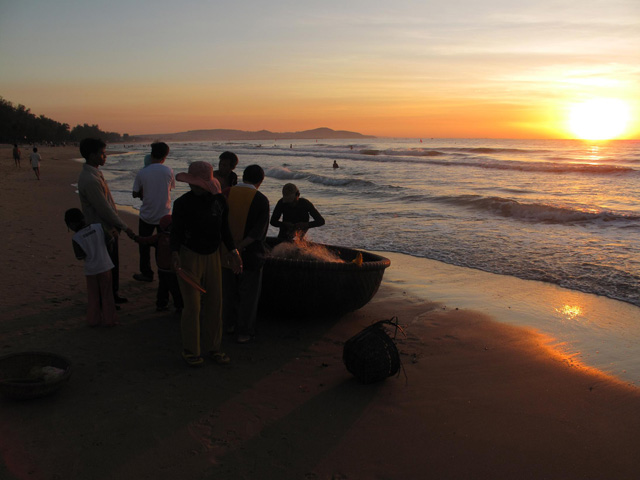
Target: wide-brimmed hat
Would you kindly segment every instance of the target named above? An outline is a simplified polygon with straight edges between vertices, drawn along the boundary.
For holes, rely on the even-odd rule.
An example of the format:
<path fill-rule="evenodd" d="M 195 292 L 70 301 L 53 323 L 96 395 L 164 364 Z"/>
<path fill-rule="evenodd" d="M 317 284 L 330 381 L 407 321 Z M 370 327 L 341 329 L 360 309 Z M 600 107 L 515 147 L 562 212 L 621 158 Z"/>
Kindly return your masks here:
<path fill-rule="evenodd" d="M 189 165 L 188 173 L 179 173 L 175 176 L 176 180 L 200 187 L 215 195 L 216 194 L 221 193 L 221 187 L 217 179 L 213 178 L 213 168 L 211 164 L 203 161 L 196 161 Z"/>

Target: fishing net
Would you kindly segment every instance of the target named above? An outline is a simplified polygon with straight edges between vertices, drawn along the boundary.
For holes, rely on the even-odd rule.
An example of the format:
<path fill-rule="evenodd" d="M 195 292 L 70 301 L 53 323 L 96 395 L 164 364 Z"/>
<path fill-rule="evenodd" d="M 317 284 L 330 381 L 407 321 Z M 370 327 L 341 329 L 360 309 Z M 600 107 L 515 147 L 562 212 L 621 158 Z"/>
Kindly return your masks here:
<path fill-rule="evenodd" d="M 299 260 L 309 260 L 323 262 L 346 263 L 337 253 L 331 251 L 324 245 L 311 242 L 305 240 L 299 239 L 293 242 L 284 242 L 280 243 L 274 247 L 271 252 L 271 257 Z"/>

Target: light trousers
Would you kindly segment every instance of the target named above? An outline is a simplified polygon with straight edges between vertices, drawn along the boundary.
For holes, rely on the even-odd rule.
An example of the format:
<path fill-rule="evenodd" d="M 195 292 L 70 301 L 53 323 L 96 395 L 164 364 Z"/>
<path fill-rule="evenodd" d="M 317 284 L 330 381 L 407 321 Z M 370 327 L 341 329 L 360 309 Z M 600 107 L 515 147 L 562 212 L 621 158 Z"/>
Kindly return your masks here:
<path fill-rule="evenodd" d="M 222 336 L 222 292 L 221 269 L 219 250 L 212 254 L 202 255 L 182 246 L 180 250 L 180 260 L 181 268 L 188 271 L 197 279 L 199 284 L 207 291 L 203 295 L 178 275 L 178 280 L 184 303 L 181 319 L 181 328 L 183 349 L 199 356 L 203 352 L 207 353 L 220 351 Z"/>

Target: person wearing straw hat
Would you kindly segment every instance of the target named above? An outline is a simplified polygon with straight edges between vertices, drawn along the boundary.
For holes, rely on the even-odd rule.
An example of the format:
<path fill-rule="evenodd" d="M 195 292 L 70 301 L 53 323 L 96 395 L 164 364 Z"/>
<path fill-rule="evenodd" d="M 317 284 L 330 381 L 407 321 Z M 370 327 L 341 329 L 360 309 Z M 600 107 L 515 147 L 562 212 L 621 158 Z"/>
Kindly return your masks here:
<path fill-rule="evenodd" d="M 228 221 L 228 206 L 225 198 L 220 192 L 220 184 L 213 176 L 213 168 L 208 162 L 198 161 L 190 164 L 188 173 L 178 173 L 175 180 L 190 184 L 190 191 L 175 200 L 172 213 L 173 223 L 170 240 L 173 266 L 177 272 L 185 272 L 178 279 L 184 302 L 181 320 L 181 328 L 183 348 L 182 357 L 190 366 L 199 366 L 204 362 L 201 352 L 206 352 L 217 364 L 226 364 L 230 362 L 229 357 L 220 350 L 222 337 L 222 292 L 220 246 L 222 242 L 228 251 L 230 265 L 235 273 L 242 273 L 242 260 L 233 240 Z M 198 283 L 199 289 L 194 287 L 194 280 Z"/>

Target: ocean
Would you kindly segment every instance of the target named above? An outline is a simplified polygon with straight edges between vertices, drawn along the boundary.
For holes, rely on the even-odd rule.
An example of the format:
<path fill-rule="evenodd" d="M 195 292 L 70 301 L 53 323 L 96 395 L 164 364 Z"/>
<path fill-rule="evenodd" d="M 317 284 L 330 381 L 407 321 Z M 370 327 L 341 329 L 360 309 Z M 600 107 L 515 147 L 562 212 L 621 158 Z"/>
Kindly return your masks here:
<path fill-rule="evenodd" d="M 550 283 L 573 290 L 602 295 L 640 307 L 640 141 L 591 142 L 571 140 L 417 139 L 377 139 L 170 143 L 171 151 L 165 163 L 177 172 L 186 171 L 190 162 L 203 159 L 217 165 L 218 154 L 228 149 L 238 154 L 240 161 L 236 171 L 241 178 L 243 168 L 254 163 L 262 166 L 267 176 L 261 188 L 274 207 L 286 182 L 297 183 L 302 196 L 312 201 L 327 221 L 325 226 L 308 231 L 312 241 L 376 251 L 396 252 L 504 275 Z M 133 180 L 149 150 L 149 145 L 109 145 L 109 150 L 126 153 L 110 154 L 103 171 L 117 203 L 139 208 L 140 201 L 131 197 Z M 178 183 L 173 199 L 187 191 L 187 185 Z M 331 168 L 335 160 L 340 168 Z"/>

